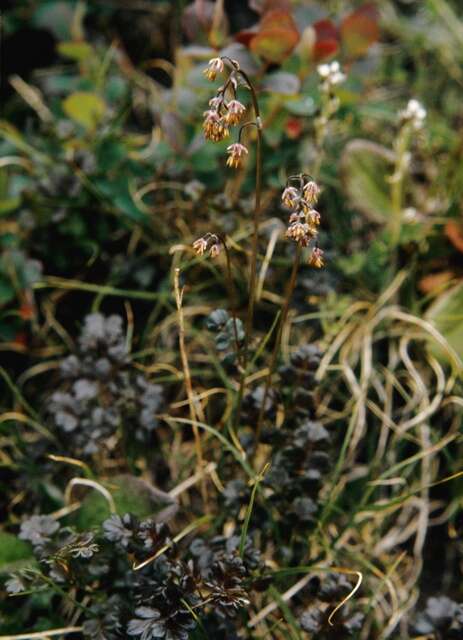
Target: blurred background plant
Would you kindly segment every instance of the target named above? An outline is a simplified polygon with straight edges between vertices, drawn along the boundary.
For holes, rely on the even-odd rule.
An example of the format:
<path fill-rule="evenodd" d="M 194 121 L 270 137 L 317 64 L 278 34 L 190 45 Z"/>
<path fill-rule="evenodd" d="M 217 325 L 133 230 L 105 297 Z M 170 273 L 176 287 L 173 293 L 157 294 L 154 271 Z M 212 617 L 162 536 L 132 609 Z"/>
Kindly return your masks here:
<path fill-rule="evenodd" d="M 94 638 L 310 638 L 459 638 L 463 632 L 461 474 L 461 371 L 463 356 L 462 88 L 463 15 L 459 0 L 384 0 L 380 2 L 289 0 L 102 2 L 22 0 L 10 3 L 3 15 L 2 119 L 0 123 L 0 462 L 0 568 L 3 586 L 0 627 L 5 635 L 62 630 Z M 261 211 L 257 247 L 254 324 L 246 328 L 252 242 L 256 152 L 255 129 L 245 128 L 243 141 L 249 151 L 243 167 L 227 168 L 227 140 L 213 144 L 203 139 L 202 118 L 213 90 L 202 72 L 210 59 L 223 55 L 237 61 L 257 91 L 263 127 Z M 327 264 L 320 271 L 302 263 L 286 310 L 285 303 L 295 250 L 284 238 L 288 214 L 280 199 L 288 175 L 310 173 L 321 187 L 319 241 Z M 192 241 L 209 233 L 221 233 L 228 250 L 213 260 L 194 255 Z M 268 367 L 276 341 L 281 346 L 272 379 Z M 245 343 L 251 356 L 244 375 L 240 360 Z M 236 410 L 241 379 L 243 386 L 242 409 Z M 173 290 L 175 276 L 181 295 L 176 301 Z"/>

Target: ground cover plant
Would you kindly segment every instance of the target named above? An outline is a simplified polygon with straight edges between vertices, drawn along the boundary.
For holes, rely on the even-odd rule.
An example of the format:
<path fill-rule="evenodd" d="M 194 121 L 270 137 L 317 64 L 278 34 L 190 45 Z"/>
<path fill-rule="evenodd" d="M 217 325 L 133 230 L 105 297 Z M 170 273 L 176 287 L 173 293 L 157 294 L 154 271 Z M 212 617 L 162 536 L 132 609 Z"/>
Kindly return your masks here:
<path fill-rule="evenodd" d="M 4 71 L 0 128 L 0 638 L 195 639 L 463 638 L 462 454 L 463 270 L 461 106 L 463 14 L 458 1 L 341 1 L 277 0 L 111 3 L 30 0 L 12 3 L 4 15 Z"/>

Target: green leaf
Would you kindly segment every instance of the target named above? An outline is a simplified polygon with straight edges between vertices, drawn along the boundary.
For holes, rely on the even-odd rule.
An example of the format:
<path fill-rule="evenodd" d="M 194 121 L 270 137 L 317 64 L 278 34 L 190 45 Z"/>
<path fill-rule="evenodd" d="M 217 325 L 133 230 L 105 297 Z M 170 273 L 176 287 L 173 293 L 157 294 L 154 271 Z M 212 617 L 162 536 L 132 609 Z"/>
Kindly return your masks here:
<path fill-rule="evenodd" d="M 316 111 L 317 105 L 313 97 L 309 96 L 304 96 L 299 98 L 291 100 L 286 101 L 284 106 L 287 111 L 295 115 L 300 116 L 312 116 Z"/>
<path fill-rule="evenodd" d="M 110 201 L 113 206 L 119 209 L 130 219 L 137 222 L 147 222 L 147 215 L 137 207 L 130 193 L 127 179 L 122 178 L 114 181 L 103 179 L 96 180 L 95 184 L 101 193 L 105 195 Z"/>
<path fill-rule="evenodd" d="M 85 60 L 94 54 L 94 50 L 90 44 L 84 41 L 67 41 L 58 43 L 57 48 L 58 52 L 63 56 L 79 61 Z"/>
<path fill-rule="evenodd" d="M 0 277 L 0 305 L 4 305 L 6 304 L 15 298 L 15 293 L 14 289 L 9 282 L 4 279 L 5 278 Z"/>
<path fill-rule="evenodd" d="M 140 518 L 155 516 L 161 521 L 167 521 L 177 510 L 177 502 L 168 494 L 157 489 L 141 479 L 131 475 L 122 475 L 111 479 L 111 484 L 108 488 L 114 500 L 119 516 L 129 512 Z M 84 530 L 99 525 L 111 515 L 107 500 L 98 492 L 89 490 L 82 501 L 82 505 L 75 515 L 75 524 L 79 529 Z"/>
<path fill-rule="evenodd" d="M 17 196 L 16 197 L 12 197 L 0 200 L 0 215 L 6 214 L 18 208 L 21 203 L 21 198 Z"/>
<path fill-rule="evenodd" d="M 425 318 L 430 321 L 443 336 L 454 350 L 463 362 L 463 282 L 461 282 L 438 297 L 425 314 Z M 430 347 L 433 354 L 440 360 L 447 362 L 449 361 L 449 355 L 437 343 L 433 342 Z"/>
<path fill-rule="evenodd" d="M 352 206 L 364 214 L 370 221 L 381 224 L 386 223 L 392 214 L 392 206 L 390 198 L 390 187 L 388 179 L 392 172 L 394 157 L 393 152 L 382 146 L 366 140 L 356 139 L 347 144 L 341 157 L 341 169 L 344 185 Z"/>
<path fill-rule="evenodd" d="M 16 536 L 6 532 L 0 531 L 0 573 L 8 573 L 19 568 L 27 562 L 33 560 L 33 553 L 30 545 Z"/>
<path fill-rule="evenodd" d="M 293 95 L 297 95 L 300 89 L 301 84 L 299 79 L 295 74 L 282 71 L 276 71 L 266 76 L 264 80 L 262 88 L 275 94 L 286 95 L 290 96 Z"/>
<path fill-rule="evenodd" d="M 52 32 L 57 38 L 63 40 L 71 36 L 71 27 L 74 15 L 74 9 L 72 3 L 61 0 L 53 1 L 36 3 L 38 7 L 35 12 L 32 18 L 32 23 L 47 30 Z"/>
<path fill-rule="evenodd" d="M 99 122 L 102 118 L 106 110 L 106 104 L 100 96 L 90 92 L 78 91 L 67 97 L 62 103 L 63 109 L 67 116 L 80 124 L 87 129 L 95 129 Z"/>

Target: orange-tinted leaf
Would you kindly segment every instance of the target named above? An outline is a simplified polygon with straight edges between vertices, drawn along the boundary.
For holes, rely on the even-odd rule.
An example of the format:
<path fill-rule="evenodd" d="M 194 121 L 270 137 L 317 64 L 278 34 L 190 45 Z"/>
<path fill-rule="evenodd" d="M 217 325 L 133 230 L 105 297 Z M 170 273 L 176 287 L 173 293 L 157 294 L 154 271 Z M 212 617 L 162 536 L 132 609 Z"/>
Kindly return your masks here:
<path fill-rule="evenodd" d="M 252 40 L 258 32 L 257 26 L 249 29 L 243 30 L 236 33 L 234 37 L 236 41 L 248 47 L 249 47 Z"/>
<path fill-rule="evenodd" d="M 334 23 L 328 19 L 324 19 L 316 22 L 313 25 L 316 35 L 316 39 L 313 51 L 313 56 L 315 61 L 319 61 L 336 53 L 339 47 L 338 32 Z"/>
<path fill-rule="evenodd" d="M 445 233 L 448 238 L 455 247 L 461 252 L 463 252 L 463 223 L 456 220 L 450 220 L 445 227 Z"/>
<path fill-rule="evenodd" d="M 253 52 L 269 62 L 276 63 L 281 63 L 293 50 L 299 40 L 300 36 L 295 23 L 291 15 L 283 11 L 275 10 L 266 14 L 260 25 L 259 31 L 255 37 L 251 40 L 250 47 Z"/>
<path fill-rule="evenodd" d="M 265 14 L 260 23 L 260 31 L 267 29 L 278 28 L 287 29 L 294 32 L 299 36 L 299 33 L 295 22 L 291 14 L 287 11 L 275 9 L 270 11 Z"/>
<path fill-rule="evenodd" d="M 367 3 L 348 15 L 342 22 L 340 26 L 340 31 L 343 49 L 349 58 L 355 58 L 364 55 L 370 46 L 379 39 L 378 10 L 376 6 L 372 3 Z"/>
<path fill-rule="evenodd" d="M 24 320 L 31 320 L 35 315 L 35 310 L 33 305 L 29 303 L 25 302 L 20 306 L 19 313 L 20 317 Z"/>
<path fill-rule="evenodd" d="M 424 277 L 419 281 L 418 286 L 421 291 L 426 294 L 441 288 L 444 285 L 449 282 L 453 279 L 455 274 L 451 271 L 443 271 L 441 272 L 435 273 Z"/>

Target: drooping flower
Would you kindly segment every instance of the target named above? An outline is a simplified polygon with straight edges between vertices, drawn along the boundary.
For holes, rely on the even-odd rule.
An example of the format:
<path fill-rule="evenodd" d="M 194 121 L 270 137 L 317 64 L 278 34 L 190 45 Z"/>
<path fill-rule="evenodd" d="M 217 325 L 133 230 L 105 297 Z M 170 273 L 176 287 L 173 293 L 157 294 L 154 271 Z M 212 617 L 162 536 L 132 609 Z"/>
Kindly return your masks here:
<path fill-rule="evenodd" d="M 208 243 L 204 236 L 200 238 L 193 242 L 193 248 L 198 256 L 202 256 L 206 252 L 208 247 Z"/>
<path fill-rule="evenodd" d="M 226 104 L 227 111 L 224 118 L 228 125 L 235 125 L 239 123 L 246 110 L 245 106 L 239 101 L 234 99 Z"/>
<path fill-rule="evenodd" d="M 204 117 L 203 127 L 205 138 L 215 142 L 222 140 L 229 135 L 229 130 L 223 117 L 215 110 L 211 109 L 206 111 L 204 114 L 205 118 Z"/>
<path fill-rule="evenodd" d="M 286 187 L 282 194 L 282 200 L 283 204 L 289 208 L 293 208 L 296 207 L 300 199 L 300 194 L 298 190 L 294 187 Z"/>
<path fill-rule="evenodd" d="M 213 81 L 216 77 L 218 73 L 222 73 L 224 69 L 224 62 L 220 57 L 216 57 L 209 60 L 208 64 L 206 68 L 203 72 L 207 79 Z"/>
<path fill-rule="evenodd" d="M 309 266 L 311 266 L 315 268 L 322 268 L 324 265 L 323 255 L 323 251 L 317 247 L 316 246 L 313 250 L 311 255 L 309 259 Z"/>
<path fill-rule="evenodd" d="M 312 181 L 307 182 L 303 188 L 303 194 L 305 199 L 308 203 L 312 205 L 317 202 L 320 191 L 320 189 L 316 182 Z"/>
<path fill-rule="evenodd" d="M 196 240 L 193 244 L 193 248 L 198 256 L 203 256 L 205 252 L 209 250 L 211 258 L 215 258 L 220 254 L 221 250 L 221 242 L 218 236 L 214 234 L 208 233 L 202 237 Z"/>
<path fill-rule="evenodd" d="M 227 166 L 234 168 L 239 168 L 242 166 L 244 158 L 248 153 L 248 149 L 244 145 L 240 143 L 233 143 L 227 147 L 227 153 L 229 154 L 227 160 Z"/>

